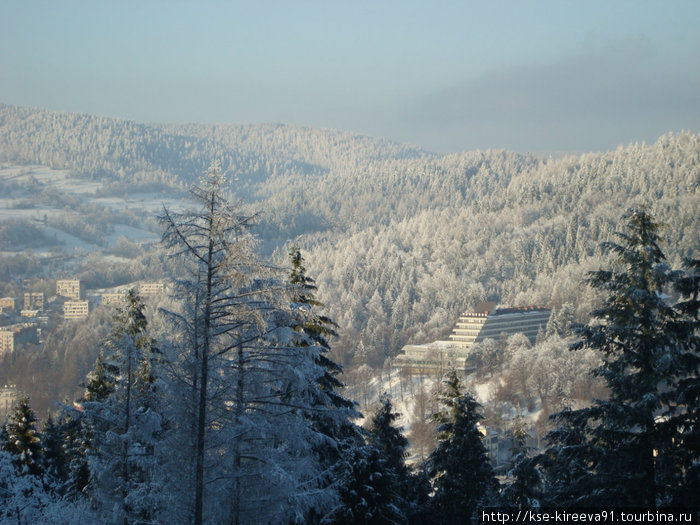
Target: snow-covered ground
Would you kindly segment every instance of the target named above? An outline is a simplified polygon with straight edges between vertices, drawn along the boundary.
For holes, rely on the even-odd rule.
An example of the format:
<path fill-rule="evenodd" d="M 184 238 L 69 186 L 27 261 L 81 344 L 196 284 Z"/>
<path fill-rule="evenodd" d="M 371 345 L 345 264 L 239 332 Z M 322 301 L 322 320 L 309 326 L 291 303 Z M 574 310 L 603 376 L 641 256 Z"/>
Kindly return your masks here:
<path fill-rule="evenodd" d="M 0 221 L 19 220 L 30 222 L 45 233 L 48 239 L 55 241 L 66 253 L 73 253 L 77 251 L 92 252 L 103 250 L 104 246 L 84 241 L 70 233 L 44 224 L 53 222 L 60 217 L 80 220 L 80 214 L 74 210 L 43 203 L 32 203 L 32 194 L 49 188 L 74 197 L 80 197 L 84 202 L 98 205 L 134 217 L 144 216 L 154 217 L 162 212 L 164 206 L 175 211 L 183 211 L 189 204 L 188 202 L 164 193 L 150 192 L 130 192 L 122 196 L 98 197 L 102 189 L 102 182 L 75 178 L 68 170 L 56 170 L 41 166 L 25 166 L 3 165 L 0 168 L 0 181 L 16 183 L 20 188 L 14 195 L 0 195 Z M 113 224 L 114 231 L 104 239 L 108 247 L 113 247 L 121 237 L 138 243 L 158 241 L 159 235 L 146 229 L 124 224 Z M 33 254 L 48 250 L 49 246 L 32 249 Z"/>

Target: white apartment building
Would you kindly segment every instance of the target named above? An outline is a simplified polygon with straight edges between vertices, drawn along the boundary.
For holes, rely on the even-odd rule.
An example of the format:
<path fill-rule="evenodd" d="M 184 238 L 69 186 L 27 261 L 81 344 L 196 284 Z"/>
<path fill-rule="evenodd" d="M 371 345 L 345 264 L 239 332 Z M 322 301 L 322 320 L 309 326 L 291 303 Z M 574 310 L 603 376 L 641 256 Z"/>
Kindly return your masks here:
<path fill-rule="evenodd" d="M 548 308 L 537 306 L 506 308 L 497 308 L 494 302 L 478 303 L 474 311 L 462 313 L 447 341 L 436 341 L 432 343 L 408 345 L 404 346 L 396 364 L 414 370 L 446 369 L 451 368 L 464 369 L 472 346 L 488 338 L 498 340 L 502 335 L 509 336 L 521 332 L 534 344 L 539 331 L 546 328 L 551 312 Z"/>
<path fill-rule="evenodd" d="M 465 312 L 460 316 L 452 333 L 449 337 L 450 341 L 457 347 L 468 349 L 475 344 L 488 338 L 493 339 L 499 339 L 503 333 L 507 336 L 522 332 L 534 344 L 539 331 L 546 328 L 551 312 L 548 308 L 537 306 L 530 306 L 507 308 L 495 308 L 495 303 L 480 303 L 473 312 Z"/>
<path fill-rule="evenodd" d="M 145 282 L 139 284 L 139 294 L 142 296 L 151 296 L 155 295 L 164 294 L 165 290 L 165 284 L 162 282 Z"/>
<path fill-rule="evenodd" d="M 0 359 L 2 359 L 5 355 L 10 354 L 14 351 L 14 330 L 4 330 L 0 329 Z"/>
<path fill-rule="evenodd" d="M 70 280 L 57 280 L 56 285 L 56 295 L 64 297 L 77 301 L 81 300 L 80 299 L 80 280 L 76 279 Z"/>
<path fill-rule="evenodd" d="M 81 319 L 87 318 L 89 313 L 89 303 L 87 300 L 81 301 L 66 301 L 63 306 L 64 314 L 64 319 L 68 320 Z"/>
<path fill-rule="evenodd" d="M 118 292 L 116 293 L 101 293 L 101 304 L 105 306 L 109 305 L 116 306 L 124 306 L 126 303 L 126 294 Z"/>

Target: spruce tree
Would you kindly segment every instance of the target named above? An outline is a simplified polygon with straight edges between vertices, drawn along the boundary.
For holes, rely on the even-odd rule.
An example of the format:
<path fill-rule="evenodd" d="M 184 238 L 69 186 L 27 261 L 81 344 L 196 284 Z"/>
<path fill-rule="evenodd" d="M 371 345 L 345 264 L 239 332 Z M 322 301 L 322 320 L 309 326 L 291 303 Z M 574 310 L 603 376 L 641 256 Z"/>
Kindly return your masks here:
<path fill-rule="evenodd" d="M 309 416 L 317 430 L 329 437 L 332 441 L 331 447 L 319 452 L 324 455 L 323 462 L 333 463 L 337 460 L 339 452 L 337 448 L 347 441 L 357 440 L 359 436 L 357 428 L 350 420 L 359 416 L 354 402 L 343 396 L 340 392 L 345 386 L 338 377 L 343 371 L 341 366 L 330 358 L 330 339 L 337 337 L 337 324 L 331 319 L 320 312 L 326 307 L 314 297 L 317 288 L 313 279 L 307 275 L 304 260 L 298 247 L 294 245 L 289 252 L 291 267 L 289 279 L 292 310 L 298 313 L 298 318 L 291 326 L 299 335 L 297 345 L 301 347 L 315 346 L 317 350 L 314 360 L 322 373 L 315 381 L 317 387 L 310 391 L 314 397 L 311 401 L 312 409 Z"/>
<path fill-rule="evenodd" d="M 394 426 L 401 414 L 393 411 L 391 399 L 385 392 L 380 399 L 380 405 L 370 420 L 368 431 L 368 444 L 380 451 L 381 469 L 384 476 L 388 478 L 393 491 L 392 498 L 395 504 L 405 516 L 408 506 L 408 498 L 411 481 L 410 473 L 405 461 L 407 455 L 408 441 L 402 432 L 403 428 Z"/>
<path fill-rule="evenodd" d="M 329 357 L 330 347 L 329 339 L 337 337 L 337 325 L 332 319 L 318 312 L 326 307 L 316 299 L 315 294 L 317 288 L 313 279 L 307 275 L 304 260 L 298 247 L 294 245 L 289 252 L 291 267 L 289 281 L 292 286 L 292 301 L 307 312 L 301 323 L 294 327 L 296 331 L 303 333 L 309 341 L 301 344 L 316 344 L 320 349 L 317 359 L 317 363 L 323 370 L 323 374 L 318 380 L 319 388 L 331 401 L 334 407 L 341 409 L 352 410 L 356 404 L 343 396 L 339 392 L 345 385 L 337 378 L 342 372 L 342 367 Z"/>
<path fill-rule="evenodd" d="M 661 430 L 671 434 L 674 446 L 666 451 L 667 459 L 664 466 L 671 471 L 667 481 L 670 488 L 670 504 L 676 507 L 685 507 L 693 504 L 700 489 L 700 259 L 685 260 L 685 272 L 677 276 L 674 283 L 674 290 L 683 297 L 675 305 L 684 322 L 679 328 L 686 333 L 681 337 L 680 354 L 681 368 L 678 372 L 679 378 L 676 390 L 666 393 L 667 408 L 660 422 Z"/>
<path fill-rule="evenodd" d="M 163 419 L 159 410 L 159 401 L 152 390 L 155 381 L 154 368 L 159 353 L 153 340 L 149 335 L 144 303 L 133 289 L 126 295 L 126 305 L 115 312 L 111 334 L 104 344 L 105 358 L 98 358 L 96 369 L 89 379 L 87 399 L 83 404 L 92 433 L 87 456 L 90 470 L 90 481 L 92 496 L 105 511 L 105 518 L 114 521 L 149 521 L 158 511 L 158 504 L 153 493 L 155 486 L 153 478 L 157 473 L 157 448 L 162 436 Z"/>
<path fill-rule="evenodd" d="M 511 450 L 512 456 L 511 467 L 507 474 L 505 486 L 501 490 L 501 498 L 506 505 L 516 508 L 523 509 L 539 507 L 542 488 L 542 475 L 533 456 L 532 448 L 527 445 L 528 433 L 524 421 L 517 417 L 510 432 L 510 437 L 514 444 Z"/>
<path fill-rule="evenodd" d="M 339 481 L 338 489 L 340 502 L 323 520 L 323 524 L 344 525 L 394 525 L 406 522 L 406 517 L 400 508 L 400 503 L 397 493 L 396 480 L 392 473 L 387 471 L 387 463 L 380 449 L 371 445 L 366 445 L 351 449 L 348 454 L 343 457 L 343 476 Z"/>
<path fill-rule="evenodd" d="M 37 421 L 34 413 L 29 404 L 28 396 L 22 396 L 9 417 L 5 426 L 6 434 L 2 443 L 2 449 L 10 453 L 13 457 L 13 462 L 18 471 L 22 474 L 29 474 L 37 476 L 43 474 L 42 463 L 42 447 L 40 434 L 36 426 Z"/>
<path fill-rule="evenodd" d="M 435 522 L 443 524 L 460 523 L 468 523 L 474 520 L 478 508 L 489 504 L 494 497 L 497 489 L 497 483 L 482 440 L 482 435 L 477 425 L 483 417 L 480 412 L 481 407 L 471 394 L 463 392 L 462 383 L 453 369 L 448 374 L 443 392 L 439 398 L 443 409 L 432 416 L 437 425 L 438 445 L 427 461 L 428 472 L 431 476 L 434 494 L 430 503 L 431 515 Z"/>
<path fill-rule="evenodd" d="M 81 402 L 102 402 L 113 392 L 115 379 L 112 373 L 110 373 L 105 365 L 103 354 L 101 351 L 98 355 L 94 368 L 87 376 L 87 381 L 84 386 L 85 390 Z"/>
<path fill-rule="evenodd" d="M 53 417 L 50 413 L 43 427 L 41 441 L 43 446 L 42 467 L 47 476 L 48 476 L 62 485 L 68 478 L 68 473 L 69 459 L 66 453 L 64 436 L 60 424 L 54 421 Z"/>
<path fill-rule="evenodd" d="M 607 506 L 635 506 L 647 509 L 670 503 L 683 475 L 673 458 L 679 454 L 678 436 L 689 412 L 677 403 L 679 382 L 697 375 L 697 338 L 688 312 L 669 304 L 667 295 L 683 277 L 683 273 L 670 270 L 660 247 L 660 225 L 644 210 L 629 210 L 624 216 L 626 231 L 616 233 L 619 243 L 607 242 L 602 245 L 615 256 L 613 270 L 590 272 L 587 283 L 606 294 L 602 306 L 592 312 L 593 321 L 578 330 L 579 340 L 572 349 L 591 348 L 600 353 L 603 363 L 594 373 L 605 381 L 609 391 L 608 399 L 596 400 L 589 408 L 566 410 L 552 417 L 561 424 L 549 437 L 551 446 L 543 458 L 548 469 L 553 501 L 559 504 Z"/>
<path fill-rule="evenodd" d="M 368 430 L 367 440 L 369 445 L 379 451 L 380 469 L 384 478 L 390 479 L 391 499 L 402 515 L 405 522 L 420 522 L 429 491 L 427 481 L 421 473 L 413 473 L 406 463 L 409 443 L 403 432 L 403 428 L 395 425 L 401 414 L 394 411 L 389 394 L 385 393 L 380 397 L 380 405 L 371 418 Z"/>
<path fill-rule="evenodd" d="M 325 487 L 335 486 L 338 479 L 347 477 L 348 473 L 342 470 L 348 464 L 340 459 L 352 455 L 354 448 L 364 442 L 361 431 L 351 420 L 360 416 L 353 402 L 339 392 L 345 387 L 338 377 L 342 372 L 342 367 L 330 358 L 330 339 L 337 337 L 337 324 L 331 319 L 321 313 L 325 306 L 314 297 L 317 288 L 313 279 L 307 275 L 304 260 L 298 247 L 294 244 L 289 251 L 291 269 L 288 277 L 291 308 L 295 314 L 291 326 L 296 333 L 295 344 L 301 349 L 316 348 L 313 358 L 320 374 L 314 378 L 308 388 L 310 409 L 306 415 L 313 429 L 326 437 L 313 449 L 318 458 L 320 468 L 323 473 L 321 485 Z M 323 514 L 322 509 L 312 508 L 305 520 L 310 523 L 320 520 Z"/>

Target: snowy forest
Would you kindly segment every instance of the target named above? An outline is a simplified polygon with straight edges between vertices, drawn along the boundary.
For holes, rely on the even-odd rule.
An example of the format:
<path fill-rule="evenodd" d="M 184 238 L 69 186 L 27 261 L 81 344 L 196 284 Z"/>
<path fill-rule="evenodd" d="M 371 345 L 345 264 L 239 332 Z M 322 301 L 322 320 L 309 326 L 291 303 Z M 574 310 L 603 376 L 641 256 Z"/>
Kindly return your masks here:
<path fill-rule="evenodd" d="M 698 315 L 700 136 L 683 133 L 607 152 L 547 159 L 501 151 L 438 155 L 394 143 L 332 131 L 285 126 L 145 125 L 105 118 L 0 106 L 0 162 L 65 169 L 85 181 L 99 181 L 104 195 L 151 190 L 188 200 L 192 207 L 164 207 L 158 217 L 136 217 L 73 203 L 94 217 L 89 229 L 64 222 L 76 235 L 100 239 L 118 221 L 143 221 L 163 240 L 148 247 L 124 240 L 72 268 L 87 282 L 122 284 L 146 277 L 169 277 L 176 293 L 154 306 L 132 291 L 123 309 L 91 312 L 91 330 L 66 325 L 51 328 L 46 344 L 4 362 L 4 379 L 25 369 L 23 390 L 33 392 L 62 378 L 61 402 L 37 419 L 31 398 L 21 398 L 0 434 L 0 514 L 7 523 L 476 523 L 490 510 L 613 508 L 690 512 L 700 487 Z M 446 337 L 459 313 L 485 299 L 512 306 L 540 304 L 553 308 L 552 320 L 534 347 L 522 338 L 485 342 L 473 351 L 474 373 L 445 369 L 427 394 L 408 377 L 407 390 L 368 398 L 367 388 L 381 386 L 403 345 Z M 23 280 L 53 277 L 65 269 L 34 257 L 30 251 L 1 254 L 2 295 L 13 295 Z M 494 471 L 482 439 L 483 424 L 507 427 L 513 453 L 505 471 Z M 43 232 L 35 223 L 2 223 L 3 247 L 29 248 Z M 414 399 L 411 429 L 404 431 L 396 404 L 406 396 Z M 542 409 L 535 448 L 527 411 L 512 415 L 514 406 Z M 487 379 L 498 387 L 485 407 L 472 387 Z M 127 254 L 130 263 L 109 263 L 109 252 Z M 21 196 L 23 189 L 5 180 L 1 189 Z"/>

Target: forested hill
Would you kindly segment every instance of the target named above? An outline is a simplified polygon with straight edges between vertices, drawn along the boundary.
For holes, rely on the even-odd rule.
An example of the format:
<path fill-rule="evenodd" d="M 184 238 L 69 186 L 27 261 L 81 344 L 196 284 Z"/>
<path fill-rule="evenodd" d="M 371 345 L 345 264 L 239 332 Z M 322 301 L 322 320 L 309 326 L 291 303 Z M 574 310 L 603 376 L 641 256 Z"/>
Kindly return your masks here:
<path fill-rule="evenodd" d="M 700 204 L 700 136 L 688 133 L 666 134 L 653 144 L 634 144 L 611 151 L 548 159 L 502 151 L 481 151 L 439 155 L 387 141 L 335 131 L 279 125 L 148 125 L 100 117 L 0 106 L 0 162 L 47 164 L 119 186 L 156 184 L 177 191 L 188 187 L 215 160 L 232 176 L 235 191 L 263 212 L 265 220 L 260 229 L 264 250 L 269 251 L 296 237 L 306 251 L 309 273 L 317 277 L 320 295 L 340 325 L 343 336 L 335 348 L 344 364 L 367 362 L 376 366 L 408 341 L 421 342 L 448 333 L 458 312 L 488 298 L 512 305 L 538 303 L 560 308 L 569 303 L 580 318 L 586 316 L 596 299 L 580 282 L 586 271 L 602 263 L 596 247 L 619 228 L 622 212 L 630 206 L 644 206 L 666 225 L 667 251 L 673 265 L 698 252 Z"/>
<path fill-rule="evenodd" d="M 238 187 L 246 190 L 276 174 L 316 175 L 331 170 L 388 159 L 421 157 L 427 154 L 423 151 L 389 141 L 354 135 L 349 133 L 276 124 L 250 125 L 209 125 L 201 124 L 179 125 L 143 124 L 130 121 L 90 115 L 48 111 L 0 104 L 0 156 L 2 160 L 20 163 L 36 163 L 57 168 L 68 168 L 85 177 L 124 180 L 131 182 L 161 182 L 189 187 L 215 160 L 231 175 L 239 178 Z"/>

